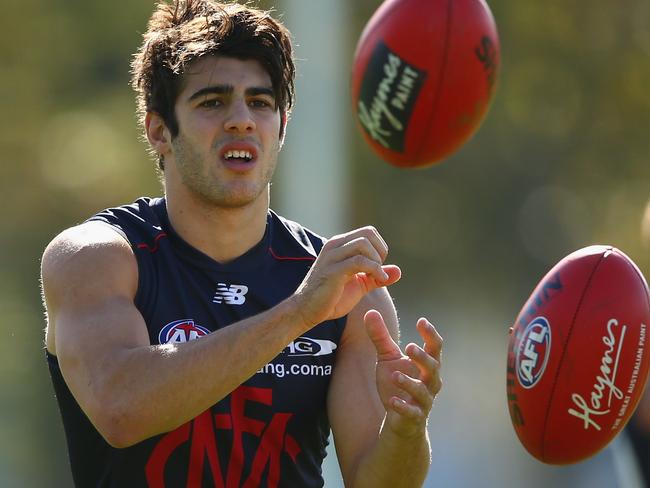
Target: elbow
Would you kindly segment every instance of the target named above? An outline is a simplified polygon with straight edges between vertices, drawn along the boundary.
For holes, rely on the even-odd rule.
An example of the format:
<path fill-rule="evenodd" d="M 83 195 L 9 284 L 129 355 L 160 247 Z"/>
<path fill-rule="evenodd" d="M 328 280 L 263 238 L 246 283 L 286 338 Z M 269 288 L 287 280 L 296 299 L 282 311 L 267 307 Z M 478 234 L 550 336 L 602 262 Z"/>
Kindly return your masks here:
<path fill-rule="evenodd" d="M 105 441 L 113 448 L 122 449 L 134 446 L 136 444 L 142 440 L 133 435 L 126 430 L 108 426 L 107 428 L 97 429 Z"/>
<path fill-rule="evenodd" d="M 137 418 L 133 413 L 106 403 L 94 409 L 93 416 L 89 415 L 89 419 L 97 431 L 110 446 L 116 448 L 121 449 L 130 447 L 150 437 L 144 430 L 145 424 L 142 420 Z"/>
<path fill-rule="evenodd" d="M 93 422 L 98 432 L 111 447 L 121 449 L 130 447 L 145 439 L 135 434 L 133 430 L 125 426 L 123 422 L 118 421 L 114 419 L 102 419 L 101 421 Z"/>

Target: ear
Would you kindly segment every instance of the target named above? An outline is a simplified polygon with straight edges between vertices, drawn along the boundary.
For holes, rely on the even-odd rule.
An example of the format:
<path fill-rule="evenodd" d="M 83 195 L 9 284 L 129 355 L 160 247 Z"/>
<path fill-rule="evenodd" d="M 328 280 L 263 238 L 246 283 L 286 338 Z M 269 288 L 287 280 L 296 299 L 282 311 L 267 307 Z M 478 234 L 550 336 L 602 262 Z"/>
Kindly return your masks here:
<path fill-rule="evenodd" d="M 281 124 L 279 136 L 279 145 L 280 149 L 282 148 L 284 143 L 289 115 L 287 111 L 284 110 L 280 112 L 281 122 Z"/>
<path fill-rule="evenodd" d="M 147 112 L 145 118 L 145 129 L 148 141 L 153 149 L 160 155 L 165 156 L 171 149 L 170 145 L 171 141 L 171 135 L 165 124 L 163 119 L 157 112 Z"/>

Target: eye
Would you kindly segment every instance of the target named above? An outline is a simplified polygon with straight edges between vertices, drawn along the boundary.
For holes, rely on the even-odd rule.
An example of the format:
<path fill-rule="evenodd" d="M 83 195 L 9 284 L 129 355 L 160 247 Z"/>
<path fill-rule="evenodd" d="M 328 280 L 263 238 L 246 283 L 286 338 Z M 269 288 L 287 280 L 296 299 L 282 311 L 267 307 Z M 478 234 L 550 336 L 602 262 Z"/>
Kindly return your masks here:
<path fill-rule="evenodd" d="M 275 106 L 274 105 L 273 101 L 265 99 L 254 99 L 249 102 L 249 106 L 256 108 L 272 108 Z"/>
<path fill-rule="evenodd" d="M 200 102 L 198 106 L 204 108 L 212 108 L 222 105 L 221 100 L 220 100 L 216 98 L 209 98 L 211 99 L 206 99 Z"/>

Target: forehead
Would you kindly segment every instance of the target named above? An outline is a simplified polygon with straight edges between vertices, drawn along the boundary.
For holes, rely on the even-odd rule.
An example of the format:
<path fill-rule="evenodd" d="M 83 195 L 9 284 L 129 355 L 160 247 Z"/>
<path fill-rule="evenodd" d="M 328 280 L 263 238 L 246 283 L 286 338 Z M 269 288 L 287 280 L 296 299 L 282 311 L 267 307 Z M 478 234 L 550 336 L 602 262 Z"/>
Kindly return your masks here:
<path fill-rule="evenodd" d="M 208 86 L 219 85 L 231 85 L 235 88 L 261 87 L 272 88 L 272 82 L 269 74 L 258 60 L 250 59 L 243 60 L 236 58 L 221 56 L 206 56 L 193 62 L 183 75 L 183 81 L 181 87 L 181 93 L 194 92 Z"/>

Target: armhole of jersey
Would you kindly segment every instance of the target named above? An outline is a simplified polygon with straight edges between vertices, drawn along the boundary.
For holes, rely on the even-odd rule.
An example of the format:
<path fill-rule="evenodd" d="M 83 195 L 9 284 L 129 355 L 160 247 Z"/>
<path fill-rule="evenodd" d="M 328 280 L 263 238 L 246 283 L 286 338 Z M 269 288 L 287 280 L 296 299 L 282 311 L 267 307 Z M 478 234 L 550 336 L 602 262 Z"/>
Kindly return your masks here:
<path fill-rule="evenodd" d="M 347 326 L 347 325 L 349 314 L 348 314 L 343 317 L 336 319 L 338 334 L 337 343 L 340 343 L 343 337 L 343 335 Z"/>
<path fill-rule="evenodd" d="M 317 256 L 321 251 L 326 241 L 324 238 L 312 232 L 307 234 L 307 238 L 308 238 Z M 349 314 L 347 314 L 344 316 L 334 320 L 337 326 L 337 344 L 341 341 L 347 325 Z"/>
<path fill-rule="evenodd" d="M 300 226 L 303 230 L 304 234 L 312 247 L 316 257 L 319 255 L 326 241 L 325 238 L 301 226 Z M 342 339 L 343 335 L 346 328 L 349 314 L 334 320 L 335 325 L 336 323 L 337 343 L 339 343 Z"/>

